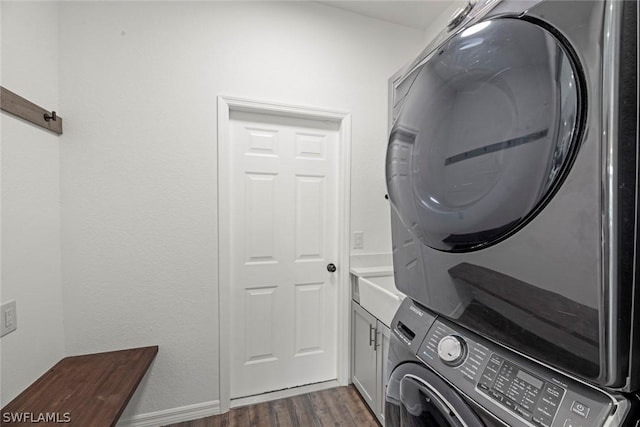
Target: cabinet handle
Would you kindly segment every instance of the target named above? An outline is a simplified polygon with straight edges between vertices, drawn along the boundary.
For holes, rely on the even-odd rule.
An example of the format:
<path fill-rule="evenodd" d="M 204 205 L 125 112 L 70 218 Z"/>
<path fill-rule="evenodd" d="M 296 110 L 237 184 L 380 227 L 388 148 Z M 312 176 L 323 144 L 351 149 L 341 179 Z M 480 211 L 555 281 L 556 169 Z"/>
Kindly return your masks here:
<path fill-rule="evenodd" d="M 369 346 L 372 346 L 376 340 L 375 334 L 376 336 L 377 334 L 377 332 L 375 327 L 370 324 L 369 327 Z M 372 338 L 372 332 L 376 331 L 374 332 L 376 332 Z"/>
<path fill-rule="evenodd" d="M 381 345 L 378 341 L 378 335 L 382 333 L 380 332 L 378 332 L 376 327 L 375 336 L 374 344 L 374 348 L 377 352 L 378 347 Z"/>

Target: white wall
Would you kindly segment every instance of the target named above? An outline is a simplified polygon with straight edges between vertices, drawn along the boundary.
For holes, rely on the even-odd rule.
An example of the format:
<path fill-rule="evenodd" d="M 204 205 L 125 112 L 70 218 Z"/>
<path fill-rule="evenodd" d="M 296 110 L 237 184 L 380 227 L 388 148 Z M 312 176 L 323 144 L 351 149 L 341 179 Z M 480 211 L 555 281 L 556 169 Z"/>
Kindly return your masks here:
<path fill-rule="evenodd" d="M 60 211 L 59 150 L 61 139 L 55 135 L 1 112 L 1 222 L 2 248 L 0 297 L 3 302 L 15 299 L 17 303 L 18 329 L 0 340 L 1 352 L 1 388 L 0 406 L 4 406 L 32 382 L 63 357 L 64 337 L 63 333 L 60 244 Z M 30 2 L 26 3 L 1 2 L 2 51 L 1 85 L 38 104 L 58 111 L 58 38 L 57 4 Z"/>
<path fill-rule="evenodd" d="M 310 2 L 179 2 L 67 2 L 60 4 L 60 70 L 61 112 L 66 120 L 61 155 L 63 222 L 62 255 L 67 353 L 82 353 L 159 343 L 160 351 L 151 371 L 123 417 L 218 399 L 218 358 L 217 270 L 216 95 L 225 95 L 350 111 L 353 115 L 352 229 L 365 232 L 365 252 L 390 252 L 390 227 L 384 180 L 387 122 L 387 78 L 422 48 L 423 33 Z"/>

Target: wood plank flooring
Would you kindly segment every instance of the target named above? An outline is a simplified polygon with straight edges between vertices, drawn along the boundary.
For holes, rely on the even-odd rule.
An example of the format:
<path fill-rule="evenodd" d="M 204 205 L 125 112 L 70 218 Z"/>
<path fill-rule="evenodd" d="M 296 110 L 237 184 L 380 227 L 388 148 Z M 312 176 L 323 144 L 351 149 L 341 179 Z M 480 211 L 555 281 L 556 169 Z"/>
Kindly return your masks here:
<path fill-rule="evenodd" d="M 379 427 L 379 424 L 353 386 L 335 388 L 238 408 L 234 408 L 228 413 L 192 421 L 175 424 L 165 427 L 313 427 L 337 426 L 344 427 Z"/>

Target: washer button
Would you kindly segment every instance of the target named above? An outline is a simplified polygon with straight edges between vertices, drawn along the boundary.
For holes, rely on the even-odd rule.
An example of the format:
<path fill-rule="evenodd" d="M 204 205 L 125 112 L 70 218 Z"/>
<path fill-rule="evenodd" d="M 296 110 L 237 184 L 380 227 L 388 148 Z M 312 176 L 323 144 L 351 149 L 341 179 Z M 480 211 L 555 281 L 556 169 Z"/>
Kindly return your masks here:
<path fill-rule="evenodd" d="M 544 427 L 551 427 L 552 420 L 547 418 L 536 416 L 532 416 L 532 421 L 537 425 Z"/>
<path fill-rule="evenodd" d="M 488 392 L 490 396 L 491 396 L 496 400 L 500 402 L 503 402 L 504 399 L 502 395 L 492 390 L 491 390 Z"/>
<path fill-rule="evenodd" d="M 532 414 L 527 411 L 518 405 L 515 405 L 514 409 L 517 414 L 528 420 L 531 420 Z"/>
<path fill-rule="evenodd" d="M 587 418 L 588 414 L 589 414 L 590 408 L 587 406 L 577 401 L 572 402 L 571 410 L 572 412 L 584 418 Z"/>

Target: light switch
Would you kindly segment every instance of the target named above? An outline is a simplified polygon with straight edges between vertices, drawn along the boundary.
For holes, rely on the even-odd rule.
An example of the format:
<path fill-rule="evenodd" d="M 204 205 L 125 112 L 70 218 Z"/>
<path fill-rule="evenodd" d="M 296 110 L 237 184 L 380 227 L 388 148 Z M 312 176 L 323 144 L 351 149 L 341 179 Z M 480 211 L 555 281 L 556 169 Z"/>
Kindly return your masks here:
<path fill-rule="evenodd" d="M 364 247 L 364 232 L 360 231 L 353 233 L 353 249 L 363 249 Z"/>
<path fill-rule="evenodd" d="M 3 336 L 17 329 L 17 318 L 16 301 L 14 300 L 1 305 L 0 308 L 0 336 Z"/>

